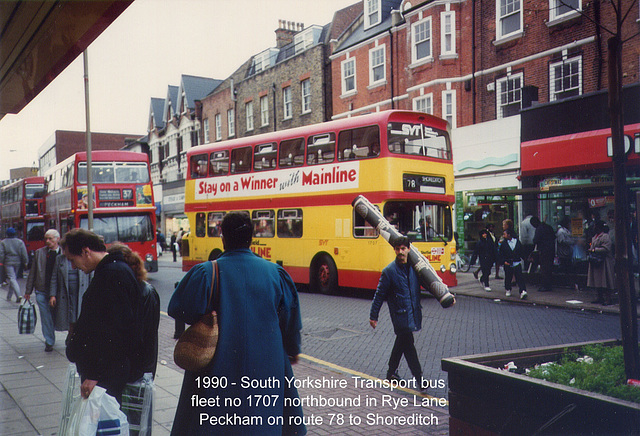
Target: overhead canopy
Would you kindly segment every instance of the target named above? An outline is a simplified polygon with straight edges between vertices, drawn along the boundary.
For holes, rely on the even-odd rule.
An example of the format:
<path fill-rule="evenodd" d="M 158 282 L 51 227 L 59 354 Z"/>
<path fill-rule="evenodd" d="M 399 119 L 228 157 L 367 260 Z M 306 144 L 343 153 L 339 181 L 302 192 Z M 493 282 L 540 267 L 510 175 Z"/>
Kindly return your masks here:
<path fill-rule="evenodd" d="M 86 1 L 64 0 L 28 1 L 1 0 L 0 5 L 0 120 L 4 115 L 17 113 L 23 108 L 80 54 L 131 4 L 134 0 L 104 0 Z"/>

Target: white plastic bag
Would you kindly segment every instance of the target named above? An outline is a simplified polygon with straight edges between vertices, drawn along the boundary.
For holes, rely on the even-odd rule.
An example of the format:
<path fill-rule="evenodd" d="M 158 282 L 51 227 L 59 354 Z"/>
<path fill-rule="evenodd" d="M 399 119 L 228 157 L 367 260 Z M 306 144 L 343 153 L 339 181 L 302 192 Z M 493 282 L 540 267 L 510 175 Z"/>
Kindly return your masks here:
<path fill-rule="evenodd" d="M 75 412 L 76 404 L 80 405 L 80 378 L 77 372 L 75 364 L 70 363 L 68 367 L 62 392 L 63 395 L 62 400 L 60 423 L 57 435 L 67 435 L 73 413 Z"/>
<path fill-rule="evenodd" d="M 88 399 L 78 398 L 75 403 L 71 414 L 70 421 L 65 433 L 60 436 L 87 436 L 114 435 L 129 436 L 129 427 L 126 416 L 120 409 L 117 400 L 113 397 L 107 394 L 105 389 L 99 386 L 95 386 L 92 391 Z"/>
<path fill-rule="evenodd" d="M 131 436 L 147 436 L 151 435 L 153 418 L 153 400 L 155 387 L 152 373 L 145 373 L 142 378 L 133 383 L 127 383 L 122 394 L 122 405 L 121 409 L 127 417 Z"/>

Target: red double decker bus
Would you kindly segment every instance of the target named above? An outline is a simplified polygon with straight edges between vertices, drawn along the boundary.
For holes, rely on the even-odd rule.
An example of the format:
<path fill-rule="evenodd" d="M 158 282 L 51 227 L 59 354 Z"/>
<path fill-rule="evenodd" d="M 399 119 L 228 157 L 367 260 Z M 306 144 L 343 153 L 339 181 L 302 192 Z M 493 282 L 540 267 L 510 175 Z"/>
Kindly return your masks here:
<path fill-rule="evenodd" d="M 44 177 L 33 176 L 21 179 L 0 188 L 0 199 L 3 236 L 9 227 L 13 227 L 16 231 L 17 236 L 24 241 L 30 255 L 37 249 L 44 246 L 44 199 L 47 191 Z"/>
<path fill-rule="evenodd" d="M 156 244 L 155 206 L 147 154 L 126 151 L 98 150 L 92 152 L 93 220 L 93 231 L 104 237 L 105 243 L 121 242 L 126 244 L 143 258 L 147 270 L 153 272 L 158 271 Z M 78 227 L 88 229 L 88 214 L 87 161 L 86 152 L 78 152 L 57 165 L 47 177 L 48 187 L 45 218 L 47 228 L 55 228 L 63 235 L 71 229 Z"/>

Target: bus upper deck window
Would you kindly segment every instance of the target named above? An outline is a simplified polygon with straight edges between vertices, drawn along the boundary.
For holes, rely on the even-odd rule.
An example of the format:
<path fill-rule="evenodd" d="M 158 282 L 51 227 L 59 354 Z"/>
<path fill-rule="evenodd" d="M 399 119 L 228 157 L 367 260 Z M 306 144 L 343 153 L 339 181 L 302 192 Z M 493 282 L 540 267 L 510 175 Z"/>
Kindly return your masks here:
<path fill-rule="evenodd" d="M 190 161 L 190 170 L 191 178 L 200 178 L 207 177 L 207 156 L 208 155 L 204 154 L 197 155 L 191 156 Z"/>
<path fill-rule="evenodd" d="M 280 148 L 279 167 L 294 167 L 303 165 L 305 156 L 305 146 L 303 138 L 297 138 L 292 140 L 282 141 L 280 144 Z"/>
<path fill-rule="evenodd" d="M 335 133 L 326 133 L 312 136 L 308 138 L 307 147 L 307 164 L 312 165 L 330 163 L 334 161 L 335 155 Z"/>
<path fill-rule="evenodd" d="M 380 139 L 378 126 L 373 125 L 361 128 L 347 130 L 340 132 L 338 139 L 338 159 L 342 161 L 347 160 L 357 160 L 370 158 L 379 156 L 380 150 Z"/>
<path fill-rule="evenodd" d="M 222 151 L 211 153 L 209 164 L 209 172 L 211 176 L 218 176 L 227 175 L 229 171 L 229 153 L 226 149 Z"/>

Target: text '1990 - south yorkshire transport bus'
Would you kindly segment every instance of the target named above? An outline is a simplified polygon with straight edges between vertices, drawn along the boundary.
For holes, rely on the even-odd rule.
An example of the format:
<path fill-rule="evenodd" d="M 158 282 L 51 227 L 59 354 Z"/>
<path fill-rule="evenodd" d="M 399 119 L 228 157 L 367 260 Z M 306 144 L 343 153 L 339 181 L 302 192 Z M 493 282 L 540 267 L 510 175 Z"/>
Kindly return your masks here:
<path fill-rule="evenodd" d="M 394 251 L 379 233 L 353 211 L 352 200 L 362 194 L 427 257 L 445 283 L 450 286 L 457 285 L 455 265 L 456 246 L 453 234 L 451 206 L 454 202 L 454 180 L 450 137 L 446 121 L 428 114 L 408 111 L 385 111 L 361 116 L 194 147 L 187 152 L 189 166 L 185 187 L 185 211 L 189 219 L 191 232 L 183 241 L 183 269 L 188 270 L 196 264 L 216 258 L 223 250 L 220 234 L 220 224 L 225 214 L 233 210 L 248 213 L 253 221 L 254 236 L 251 248 L 257 255 L 283 266 L 297 283 L 308 284 L 313 291 L 335 293 L 340 287 L 375 288 L 383 268 L 394 259 Z"/>

